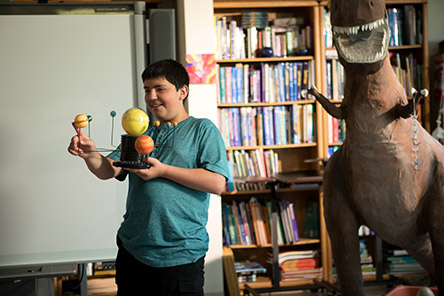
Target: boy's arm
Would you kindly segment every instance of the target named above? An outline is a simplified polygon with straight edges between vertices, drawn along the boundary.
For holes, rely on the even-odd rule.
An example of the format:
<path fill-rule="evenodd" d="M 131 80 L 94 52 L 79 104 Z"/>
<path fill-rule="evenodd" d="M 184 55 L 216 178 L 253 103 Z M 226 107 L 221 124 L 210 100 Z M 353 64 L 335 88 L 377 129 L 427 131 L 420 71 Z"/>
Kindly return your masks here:
<path fill-rule="evenodd" d="M 225 177 L 217 173 L 201 168 L 192 169 L 182 168 L 164 164 L 154 158 L 149 157 L 143 160 L 152 166 L 147 169 L 128 169 L 136 174 L 144 180 L 148 180 L 159 177 L 165 178 L 190 188 L 219 195 L 225 190 Z"/>
<path fill-rule="evenodd" d="M 74 127 L 77 132 L 76 136 L 72 137 L 68 150 L 70 154 L 83 158 L 89 170 L 95 175 L 99 178 L 104 180 L 112 178 L 117 176 L 122 173 L 122 169 L 112 165 L 113 159 L 105 157 L 98 152 L 97 151 L 95 144 L 90 138 L 85 135 L 82 129 Z"/>
<path fill-rule="evenodd" d="M 114 160 L 110 158 L 104 156 L 97 152 L 95 152 L 94 155 L 84 159 L 87 166 L 90 171 L 100 179 L 105 180 L 110 179 L 116 177 L 122 173 L 122 168 L 116 167 L 112 164 Z"/>
<path fill-rule="evenodd" d="M 171 166 L 167 165 L 165 171 L 164 178 L 169 179 L 187 187 L 197 190 L 211 193 L 219 195 L 225 190 L 225 177 L 217 173 L 204 169 L 200 168 L 196 169 L 188 169 Z"/>

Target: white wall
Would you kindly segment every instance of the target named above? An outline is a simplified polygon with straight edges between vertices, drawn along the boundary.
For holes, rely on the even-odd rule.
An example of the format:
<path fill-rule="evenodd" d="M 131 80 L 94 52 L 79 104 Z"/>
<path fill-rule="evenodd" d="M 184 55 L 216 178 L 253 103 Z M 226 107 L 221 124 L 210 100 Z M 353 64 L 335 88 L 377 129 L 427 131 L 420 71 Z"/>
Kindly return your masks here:
<path fill-rule="evenodd" d="M 444 11 L 444 0 L 428 0 L 428 28 L 429 50 L 429 58 L 430 56 L 429 65 L 430 89 L 430 120 L 432 132 L 436 126 L 436 121 L 440 107 L 440 102 L 434 99 L 434 82 L 435 84 L 434 75 L 435 68 L 434 65 L 434 61 L 439 52 L 439 48 L 438 44 L 444 40 L 444 23 L 442 19 Z"/>
<path fill-rule="evenodd" d="M 431 58 L 438 53 L 438 43 L 444 40 L 444 23 L 442 19 L 444 11 L 444 0 L 428 0 L 428 22 L 429 52 Z"/>
<path fill-rule="evenodd" d="M 177 21 L 178 53 L 177 58 L 181 63 L 185 65 L 185 58 L 186 54 L 215 54 L 215 46 L 213 28 L 213 5 L 212 0 L 178 0 L 177 7 Z M 207 230 L 210 236 L 210 249 L 206 256 L 205 275 L 205 295 L 223 295 L 223 277 L 222 254 L 222 229 L 221 200 L 220 196 L 212 195 L 211 197 Z M 190 87 L 190 94 L 188 100 L 188 111 L 190 115 L 200 118 L 208 118 L 216 124 L 217 120 L 216 89 L 216 84 L 192 84 Z"/>

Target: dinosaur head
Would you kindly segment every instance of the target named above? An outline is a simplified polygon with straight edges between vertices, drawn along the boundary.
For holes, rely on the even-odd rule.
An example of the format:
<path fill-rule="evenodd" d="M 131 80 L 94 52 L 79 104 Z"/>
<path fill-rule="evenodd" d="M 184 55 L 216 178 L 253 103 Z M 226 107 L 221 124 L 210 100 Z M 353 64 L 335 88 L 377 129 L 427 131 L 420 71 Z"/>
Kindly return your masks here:
<path fill-rule="evenodd" d="M 369 73 L 377 71 L 382 65 L 388 51 L 389 33 L 388 19 L 385 7 L 384 0 L 331 0 L 331 21 L 334 41 L 341 63 L 345 68 L 354 69 L 360 73 Z"/>

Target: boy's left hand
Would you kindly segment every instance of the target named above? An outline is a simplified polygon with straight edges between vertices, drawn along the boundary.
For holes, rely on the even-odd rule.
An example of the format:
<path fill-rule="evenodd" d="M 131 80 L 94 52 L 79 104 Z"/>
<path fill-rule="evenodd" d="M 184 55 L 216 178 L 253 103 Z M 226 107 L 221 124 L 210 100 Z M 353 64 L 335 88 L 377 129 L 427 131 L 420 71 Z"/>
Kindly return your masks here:
<path fill-rule="evenodd" d="M 146 169 L 138 169 L 124 168 L 127 170 L 134 173 L 135 174 L 141 178 L 146 181 L 152 179 L 159 177 L 162 177 L 163 174 L 165 169 L 165 165 L 155 158 L 149 157 L 142 159 L 142 161 L 148 164 L 150 164 L 150 167 Z"/>

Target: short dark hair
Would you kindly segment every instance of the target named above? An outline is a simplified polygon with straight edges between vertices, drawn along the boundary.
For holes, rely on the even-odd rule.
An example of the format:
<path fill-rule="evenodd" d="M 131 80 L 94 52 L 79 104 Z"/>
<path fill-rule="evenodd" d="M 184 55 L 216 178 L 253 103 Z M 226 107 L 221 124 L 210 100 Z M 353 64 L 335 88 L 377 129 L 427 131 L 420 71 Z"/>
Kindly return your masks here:
<path fill-rule="evenodd" d="M 178 90 L 185 86 L 189 87 L 189 76 L 186 70 L 183 65 L 174 60 L 170 59 L 166 59 L 155 62 L 151 64 L 146 68 L 142 74 L 142 80 L 144 81 L 148 79 L 162 77 L 175 86 L 177 91 Z"/>

